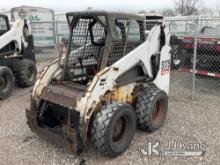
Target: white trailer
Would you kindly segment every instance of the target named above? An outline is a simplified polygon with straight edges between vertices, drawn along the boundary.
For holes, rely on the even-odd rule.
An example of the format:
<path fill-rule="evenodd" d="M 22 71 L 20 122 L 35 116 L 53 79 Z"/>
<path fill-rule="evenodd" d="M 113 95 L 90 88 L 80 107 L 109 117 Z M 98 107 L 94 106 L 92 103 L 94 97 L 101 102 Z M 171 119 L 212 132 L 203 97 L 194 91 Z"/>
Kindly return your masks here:
<path fill-rule="evenodd" d="M 30 21 L 32 33 L 34 37 L 34 42 L 35 46 L 40 47 L 47 47 L 54 46 L 56 42 L 54 33 L 55 35 L 54 20 L 54 11 L 51 9 L 38 7 L 26 6 L 19 6 L 21 7 L 16 7 L 11 9 L 11 17 L 12 21 L 21 18 L 25 18 Z"/>
<path fill-rule="evenodd" d="M 58 13 L 56 14 L 55 15 L 56 31 L 58 36 L 57 40 L 60 41 L 61 41 L 62 38 L 64 38 L 68 39 L 69 33 L 69 28 L 66 18 L 66 14 L 64 13 Z"/>

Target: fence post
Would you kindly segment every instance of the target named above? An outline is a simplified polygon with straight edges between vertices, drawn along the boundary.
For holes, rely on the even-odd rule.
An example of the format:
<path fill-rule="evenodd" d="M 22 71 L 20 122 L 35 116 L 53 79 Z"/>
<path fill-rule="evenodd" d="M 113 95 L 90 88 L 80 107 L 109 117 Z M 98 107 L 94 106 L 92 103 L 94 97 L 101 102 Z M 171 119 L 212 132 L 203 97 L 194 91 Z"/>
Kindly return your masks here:
<path fill-rule="evenodd" d="M 60 58 L 61 56 L 61 51 L 59 45 L 59 36 L 58 25 L 58 21 L 55 20 L 54 22 L 55 28 L 55 37 L 56 43 L 55 44 L 57 52 Z"/>
<path fill-rule="evenodd" d="M 193 64 L 192 79 L 192 100 L 196 99 L 195 98 L 195 83 L 196 67 L 196 61 L 197 57 L 196 59 L 197 54 L 197 50 L 198 38 L 198 29 L 199 17 L 198 15 L 195 21 L 195 29 L 194 40 L 194 44 L 193 59 Z"/>

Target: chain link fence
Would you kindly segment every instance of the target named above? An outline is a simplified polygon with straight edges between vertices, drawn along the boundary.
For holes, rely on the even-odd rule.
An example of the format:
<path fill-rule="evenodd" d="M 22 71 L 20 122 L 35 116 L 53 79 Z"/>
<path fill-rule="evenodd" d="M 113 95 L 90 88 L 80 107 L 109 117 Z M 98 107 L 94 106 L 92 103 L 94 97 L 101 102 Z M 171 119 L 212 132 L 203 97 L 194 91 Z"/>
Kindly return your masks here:
<path fill-rule="evenodd" d="M 174 17 L 172 18 L 165 18 L 164 20 L 170 31 L 171 37 L 170 44 L 172 48 L 171 55 L 172 53 L 171 74 L 171 83 L 170 87 L 171 91 L 170 95 L 176 98 L 184 98 L 196 100 L 209 97 L 214 98 L 218 98 L 220 94 L 220 18 L 183 17 Z M 67 46 L 65 41 L 68 41 L 69 31 L 68 25 L 66 21 L 56 21 L 52 22 L 31 22 L 32 31 L 34 36 L 35 46 L 44 52 L 41 57 L 45 57 L 45 50 L 48 58 L 58 57 L 59 53 L 57 50 L 64 51 L 63 47 Z"/>
<path fill-rule="evenodd" d="M 69 34 L 69 29 L 68 25 L 66 21 L 50 21 L 44 22 L 40 21 L 38 22 L 32 22 L 30 23 L 31 31 L 33 35 L 35 48 L 36 54 L 36 59 L 41 62 L 46 61 L 50 61 L 59 57 L 60 51 L 62 46 L 60 45 L 62 40 L 68 40 Z"/>
<path fill-rule="evenodd" d="M 189 18 L 179 19 L 175 18 L 171 19 L 165 19 L 165 21 L 170 30 L 171 36 L 170 44 L 172 48 L 172 53 L 171 51 L 172 58 L 171 87 L 171 95 L 175 97 L 189 98 L 190 99 L 196 100 L 209 97 L 218 98 L 220 93 L 220 18 L 211 18 L 191 17 L 187 17 Z"/>

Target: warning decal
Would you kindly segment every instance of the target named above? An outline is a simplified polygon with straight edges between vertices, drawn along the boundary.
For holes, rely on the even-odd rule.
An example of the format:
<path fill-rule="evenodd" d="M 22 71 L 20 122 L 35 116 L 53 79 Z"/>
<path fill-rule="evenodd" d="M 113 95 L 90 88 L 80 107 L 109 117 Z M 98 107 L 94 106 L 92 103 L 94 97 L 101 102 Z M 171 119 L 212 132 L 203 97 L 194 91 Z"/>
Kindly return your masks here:
<path fill-rule="evenodd" d="M 170 71 L 170 62 L 171 64 L 170 60 L 165 60 L 167 61 L 162 61 L 161 71 L 161 75 L 164 75 L 169 73 Z"/>

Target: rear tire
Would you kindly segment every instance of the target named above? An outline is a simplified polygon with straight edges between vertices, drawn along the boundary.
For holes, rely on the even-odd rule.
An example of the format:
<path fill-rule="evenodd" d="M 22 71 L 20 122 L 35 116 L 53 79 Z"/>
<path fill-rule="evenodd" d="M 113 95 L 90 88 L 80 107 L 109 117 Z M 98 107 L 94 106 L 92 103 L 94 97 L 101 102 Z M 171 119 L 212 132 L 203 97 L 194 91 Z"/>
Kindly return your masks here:
<path fill-rule="evenodd" d="M 165 92 L 163 91 L 162 91 L 156 87 L 148 87 L 150 88 L 145 88 L 141 94 L 137 97 L 136 109 L 137 119 L 137 124 L 140 129 L 144 131 L 152 132 L 157 130 L 162 126 L 164 121 L 166 117 L 168 106 L 168 98 Z"/>
<path fill-rule="evenodd" d="M 92 129 L 91 131 L 92 135 L 91 134 L 92 141 L 94 145 L 98 150 L 100 152 L 108 156 L 113 157 L 117 156 L 124 152 L 130 145 L 136 130 L 136 116 L 134 111 L 132 107 L 129 105 L 112 102 L 113 103 L 108 103 L 101 108 L 101 109 L 94 118 Z"/>
<path fill-rule="evenodd" d="M 8 98 L 11 94 L 14 88 L 14 77 L 12 72 L 10 68 L 2 66 L 0 66 L 0 99 L 4 99 Z"/>
<path fill-rule="evenodd" d="M 27 59 L 20 59 L 22 60 L 18 60 L 14 61 L 13 65 L 13 69 L 17 84 L 22 87 L 27 87 L 31 86 L 35 83 L 37 75 L 37 70 L 35 62 L 31 60 Z"/>

